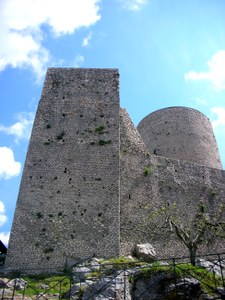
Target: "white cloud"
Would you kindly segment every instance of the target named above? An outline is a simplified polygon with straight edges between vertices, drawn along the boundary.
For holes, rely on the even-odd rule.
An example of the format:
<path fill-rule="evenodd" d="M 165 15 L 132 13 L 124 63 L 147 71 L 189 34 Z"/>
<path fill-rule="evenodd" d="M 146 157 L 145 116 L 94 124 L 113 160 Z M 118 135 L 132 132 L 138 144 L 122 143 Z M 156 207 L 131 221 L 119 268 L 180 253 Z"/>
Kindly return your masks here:
<path fill-rule="evenodd" d="M 212 107 L 210 110 L 213 115 L 212 120 L 212 125 L 214 128 L 223 127 L 225 128 L 225 108 L 223 107 Z"/>
<path fill-rule="evenodd" d="M 0 214 L 0 226 L 1 226 L 5 224 L 7 220 L 7 216 L 3 214 Z"/>
<path fill-rule="evenodd" d="M 0 147 L 0 179 L 2 178 L 7 180 L 8 179 L 12 178 L 10 177 L 18 176 L 21 170 L 21 164 L 20 162 L 16 162 L 14 156 L 13 152 L 10 148 L 6 147 Z"/>
<path fill-rule="evenodd" d="M 4 213 L 5 211 L 5 207 L 3 202 L 1 200 L 0 203 L 0 214 Z"/>
<path fill-rule="evenodd" d="M 137 11 L 141 9 L 142 7 L 148 3 L 148 0 L 116 0 L 121 3 L 122 8 L 132 11 Z"/>
<path fill-rule="evenodd" d="M 10 232 L 0 232 L 0 239 L 5 246 L 7 247 L 8 245 L 9 240 Z"/>
<path fill-rule="evenodd" d="M 83 63 L 85 59 L 84 58 L 82 55 L 78 55 L 75 57 L 74 64 L 73 62 L 74 67 L 80 67 Z"/>
<path fill-rule="evenodd" d="M 32 68 L 40 79 L 51 56 L 49 52 L 43 45 L 44 34 L 43 25 L 48 28 L 51 35 L 58 37 L 67 34 L 71 34 L 81 27 L 88 27 L 96 23 L 101 18 L 98 13 L 100 0 L 83 0 L 81 1 L 69 0 L 0 0 L 0 34 L 1 38 L 0 43 L 0 72 L 9 66 L 16 68 L 28 67 Z"/>
<path fill-rule="evenodd" d="M 7 216 L 5 214 L 5 207 L 3 202 L 1 200 L 0 202 L 0 226 L 1 226 L 6 223 L 7 219 Z"/>
<path fill-rule="evenodd" d="M 90 45 L 90 41 L 92 38 L 92 32 L 91 32 L 83 39 L 82 44 L 83 47 L 88 47 Z"/>
<path fill-rule="evenodd" d="M 199 72 L 191 71 L 185 74 L 185 80 L 191 80 L 195 81 L 200 80 L 206 80 L 212 83 L 215 89 L 215 90 L 220 91 L 225 90 L 225 50 L 221 50 L 213 55 L 211 59 L 207 62 L 208 67 L 208 71 L 206 72 Z"/>
<path fill-rule="evenodd" d="M 0 124 L 0 132 L 3 132 L 9 135 L 11 135 L 15 136 L 17 142 L 21 139 L 29 139 L 33 123 L 34 118 L 34 114 L 32 113 L 27 113 L 23 112 L 25 113 L 19 113 L 17 116 L 18 121 L 12 125 L 8 127 Z"/>

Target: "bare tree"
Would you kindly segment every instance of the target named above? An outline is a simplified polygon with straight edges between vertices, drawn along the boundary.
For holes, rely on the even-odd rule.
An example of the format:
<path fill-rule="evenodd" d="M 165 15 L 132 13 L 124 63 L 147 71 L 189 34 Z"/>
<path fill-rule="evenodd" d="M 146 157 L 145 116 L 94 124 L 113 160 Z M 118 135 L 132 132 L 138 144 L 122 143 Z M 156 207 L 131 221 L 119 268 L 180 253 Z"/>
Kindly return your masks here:
<path fill-rule="evenodd" d="M 193 218 L 189 223 L 189 225 L 184 225 L 179 215 L 175 204 L 173 207 L 165 207 L 161 208 L 161 214 L 165 217 L 164 224 L 163 228 L 169 228 L 170 232 L 174 232 L 175 234 L 188 249 L 190 257 L 191 264 L 195 266 L 196 257 L 196 253 L 200 245 L 204 243 L 208 244 L 217 238 L 225 237 L 225 223 L 222 219 L 225 210 L 222 204 L 213 211 L 209 209 L 203 200 L 201 200 L 198 205 L 196 214 Z"/>

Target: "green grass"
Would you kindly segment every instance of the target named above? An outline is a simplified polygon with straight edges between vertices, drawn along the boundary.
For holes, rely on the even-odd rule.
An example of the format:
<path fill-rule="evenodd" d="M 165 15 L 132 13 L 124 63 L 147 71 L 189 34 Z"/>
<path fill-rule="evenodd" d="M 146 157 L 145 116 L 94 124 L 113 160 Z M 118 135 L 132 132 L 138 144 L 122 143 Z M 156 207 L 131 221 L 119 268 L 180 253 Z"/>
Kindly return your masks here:
<path fill-rule="evenodd" d="M 27 282 L 27 284 L 25 294 L 26 295 L 30 296 L 37 295 L 42 293 L 53 294 L 59 293 L 61 297 L 63 295 L 62 294 L 69 290 L 70 286 L 70 279 L 69 275 L 35 275 L 31 276 L 26 276 L 21 278 Z M 40 286 L 42 285 L 48 285 L 49 287 L 45 289 L 41 289 Z M 23 293 L 23 291 L 18 291 L 18 293 Z"/>

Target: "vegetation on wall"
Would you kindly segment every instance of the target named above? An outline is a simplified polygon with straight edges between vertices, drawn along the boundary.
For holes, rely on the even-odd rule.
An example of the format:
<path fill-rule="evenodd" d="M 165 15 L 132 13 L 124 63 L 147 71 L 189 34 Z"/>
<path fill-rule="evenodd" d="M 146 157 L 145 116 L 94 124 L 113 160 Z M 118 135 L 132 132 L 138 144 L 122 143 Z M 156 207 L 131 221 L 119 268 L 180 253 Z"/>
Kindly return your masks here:
<path fill-rule="evenodd" d="M 99 134 L 103 134 L 104 132 L 104 128 L 106 128 L 102 125 L 100 126 L 95 128 L 95 132 Z"/>
<path fill-rule="evenodd" d="M 57 139 L 60 140 L 62 140 L 65 135 L 65 132 L 63 130 L 58 136 L 57 134 Z"/>
<path fill-rule="evenodd" d="M 99 140 L 98 143 L 100 145 L 104 145 L 112 143 L 111 142 L 111 140 Z"/>
<path fill-rule="evenodd" d="M 151 167 L 150 166 L 146 166 L 144 169 L 144 175 L 146 176 L 150 175 L 151 171 Z"/>

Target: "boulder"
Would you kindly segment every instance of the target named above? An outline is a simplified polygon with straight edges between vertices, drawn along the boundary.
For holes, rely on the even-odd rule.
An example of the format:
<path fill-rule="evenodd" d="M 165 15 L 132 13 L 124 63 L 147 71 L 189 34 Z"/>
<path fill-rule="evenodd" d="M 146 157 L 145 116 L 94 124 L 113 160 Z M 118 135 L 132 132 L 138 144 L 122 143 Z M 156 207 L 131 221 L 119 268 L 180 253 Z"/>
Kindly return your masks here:
<path fill-rule="evenodd" d="M 17 278 L 13 279 L 9 281 L 8 280 L 7 286 L 10 288 L 15 288 L 17 290 L 23 290 L 26 286 L 27 282 L 20 278 Z"/>
<path fill-rule="evenodd" d="M 154 248 L 151 244 L 147 243 L 145 244 L 137 244 L 135 247 L 133 252 L 134 256 L 141 260 L 148 262 L 153 262 L 156 258 L 156 253 Z"/>
<path fill-rule="evenodd" d="M 147 300 L 151 299 L 153 300 L 160 299 L 169 300 L 173 299 L 173 300 L 177 299 L 182 300 L 188 299 L 197 300 L 201 300 L 218 299 L 203 292 L 199 281 L 193 278 L 189 278 L 177 279 L 176 284 L 174 283 L 175 279 L 172 274 L 167 274 L 163 272 L 159 272 L 148 277 L 142 277 L 138 276 L 138 279 L 134 281 L 132 288 L 132 299 Z"/>

